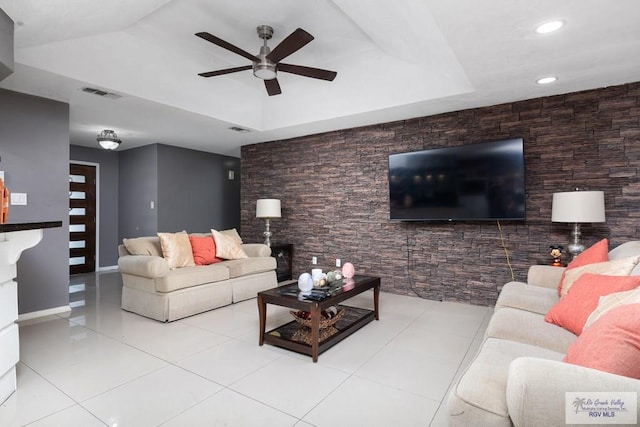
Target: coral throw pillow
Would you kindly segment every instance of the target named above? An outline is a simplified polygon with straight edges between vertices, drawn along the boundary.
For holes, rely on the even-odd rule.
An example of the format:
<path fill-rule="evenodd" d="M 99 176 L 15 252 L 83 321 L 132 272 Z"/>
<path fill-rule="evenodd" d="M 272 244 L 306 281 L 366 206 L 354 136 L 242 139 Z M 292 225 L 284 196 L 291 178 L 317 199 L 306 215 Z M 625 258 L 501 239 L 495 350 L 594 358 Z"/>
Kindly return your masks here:
<path fill-rule="evenodd" d="M 223 261 L 222 259 L 216 257 L 216 251 L 215 242 L 212 236 L 199 236 L 189 235 L 189 242 L 190 240 L 195 265 L 207 265 Z"/>
<path fill-rule="evenodd" d="M 603 296 L 599 298 L 599 302 L 597 308 L 591 313 L 584 326 L 584 330 L 596 321 L 603 315 L 609 311 L 623 305 L 640 303 L 640 288 L 636 288 L 628 291 L 614 293 L 609 295 Z"/>
<path fill-rule="evenodd" d="M 238 238 L 213 230 L 212 233 L 216 248 L 216 256 L 223 259 L 239 259 L 248 258 L 247 254 L 243 250 Z"/>
<path fill-rule="evenodd" d="M 563 360 L 565 362 L 636 379 L 640 379 L 640 304 L 631 304 L 618 307 L 606 313 L 570 345 Z"/>
<path fill-rule="evenodd" d="M 161 244 L 163 256 L 166 259 L 170 269 L 195 265 L 192 251 L 188 235 L 185 231 L 175 233 L 157 233 Z"/>
<path fill-rule="evenodd" d="M 568 264 L 567 267 L 563 273 L 558 286 L 558 297 L 562 296 L 562 288 L 564 279 L 567 271 L 573 268 L 593 263 L 608 261 L 608 239 L 605 238 L 586 249 Z"/>
<path fill-rule="evenodd" d="M 585 273 L 575 282 L 567 294 L 546 313 L 544 321 L 555 324 L 577 335 L 580 335 L 589 316 L 596 309 L 600 297 L 605 295 L 637 288 L 640 284 L 640 276 L 606 276 L 589 273 Z"/>

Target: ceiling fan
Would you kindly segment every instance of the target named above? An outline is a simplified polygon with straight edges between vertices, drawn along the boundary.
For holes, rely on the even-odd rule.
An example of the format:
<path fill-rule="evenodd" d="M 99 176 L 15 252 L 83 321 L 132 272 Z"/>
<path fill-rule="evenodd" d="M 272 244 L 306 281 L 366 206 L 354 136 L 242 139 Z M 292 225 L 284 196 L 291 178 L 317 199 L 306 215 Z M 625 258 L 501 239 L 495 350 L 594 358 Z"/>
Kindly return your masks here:
<path fill-rule="evenodd" d="M 253 65 L 243 66 L 201 73 L 197 75 L 204 77 L 211 77 L 253 69 L 253 74 L 264 81 L 267 92 L 269 96 L 281 94 L 281 89 L 277 79 L 277 72 L 280 71 L 312 78 L 329 81 L 333 81 L 337 74 L 336 72 L 317 68 L 281 63 L 280 61 L 297 51 L 314 39 L 312 35 L 299 27 L 272 50 L 267 45 L 267 41 L 273 37 L 273 28 L 266 25 L 257 26 L 257 31 L 259 38 L 263 39 L 264 43 L 258 55 L 253 55 L 207 32 L 200 32 L 195 35 L 214 44 L 244 57 L 252 61 Z"/>

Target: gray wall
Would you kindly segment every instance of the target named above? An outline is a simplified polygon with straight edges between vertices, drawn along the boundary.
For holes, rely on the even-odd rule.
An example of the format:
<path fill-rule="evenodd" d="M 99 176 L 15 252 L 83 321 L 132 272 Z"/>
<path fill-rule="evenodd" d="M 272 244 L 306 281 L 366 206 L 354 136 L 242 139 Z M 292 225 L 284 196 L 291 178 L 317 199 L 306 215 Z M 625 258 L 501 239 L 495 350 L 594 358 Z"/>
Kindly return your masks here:
<path fill-rule="evenodd" d="M 184 230 L 191 232 L 205 232 L 212 229 L 240 228 L 240 159 L 165 145 L 158 145 L 158 231 L 174 232 Z M 234 170 L 235 180 L 229 180 L 227 173 Z"/>
<path fill-rule="evenodd" d="M 25 313 L 68 305 L 69 254 L 68 241 L 69 119 L 69 108 L 68 104 L 0 89 L 0 169 L 5 172 L 6 185 L 13 192 L 28 193 L 28 206 L 10 206 L 9 222 L 55 221 L 63 220 L 62 228 L 45 229 L 43 240 L 35 247 L 24 251 L 18 263 L 18 275 L 19 313 Z"/>
<path fill-rule="evenodd" d="M 71 145 L 70 154 L 71 164 L 75 161 L 95 163 L 99 164 L 99 175 L 98 179 L 99 189 L 99 200 L 98 247 L 99 258 L 97 267 L 108 267 L 117 265 L 118 256 L 117 252 L 118 238 L 118 214 L 119 210 L 118 195 L 118 185 L 119 179 L 118 175 L 119 153 L 115 151 Z"/>
<path fill-rule="evenodd" d="M 150 208 L 150 201 L 157 202 L 158 194 L 158 178 L 157 145 L 154 144 L 119 152 L 119 191 L 118 195 L 119 205 L 118 219 L 119 239 L 152 235 L 156 234 L 158 230 L 158 210 Z"/>
<path fill-rule="evenodd" d="M 183 230 L 190 232 L 205 232 L 211 229 L 240 228 L 240 159 L 221 155 L 160 144 L 155 144 L 119 152 L 119 239 L 143 236 L 154 235 L 158 232 L 173 232 Z M 235 180 L 228 180 L 228 170 L 234 170 Z M 153 201 L 155 205 L 153 210 L 149 204 Z"/>

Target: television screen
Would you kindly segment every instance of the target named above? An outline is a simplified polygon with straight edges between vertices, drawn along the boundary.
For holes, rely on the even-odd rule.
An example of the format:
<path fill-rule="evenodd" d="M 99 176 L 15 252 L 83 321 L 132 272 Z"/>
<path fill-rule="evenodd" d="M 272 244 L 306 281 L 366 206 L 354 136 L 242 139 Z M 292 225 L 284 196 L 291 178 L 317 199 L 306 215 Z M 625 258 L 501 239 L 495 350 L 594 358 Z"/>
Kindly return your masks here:
<path fill-rule="evenodd" d="M 523 144 L 522 137 L 504 140 L 476 143 L 459 146 L 389 155 L 389 190 L 390 220 L 414 221 L 443 220 L 449 221 L 460 220 L 525 220 L 525 178 Z"/>

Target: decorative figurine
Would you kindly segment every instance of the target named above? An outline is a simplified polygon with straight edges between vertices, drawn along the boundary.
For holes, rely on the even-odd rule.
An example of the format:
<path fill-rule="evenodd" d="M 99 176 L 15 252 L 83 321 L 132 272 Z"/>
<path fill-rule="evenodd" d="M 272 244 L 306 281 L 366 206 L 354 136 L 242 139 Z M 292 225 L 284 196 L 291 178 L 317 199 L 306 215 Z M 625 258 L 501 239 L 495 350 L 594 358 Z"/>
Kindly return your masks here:
<path fill-rule="evenodd" d="M 349 279 L 353 278 L 354 276 L 355 270 L 353 264 L 352 264 L 348 262 L 343 265 L 342 270 L 342 274 L 344 278 Z"/>
<path fill-rule="evenodd" d="M 562 266 L 561 260 L 562 254 L 563 246 L 555 245 L 551 245 L 550 247 L 551 251 L 550 252 L 550 256 L 552 257 L 553 261 L 551 265 L 554 266 L 558 266 L 558 267 Z"/>

